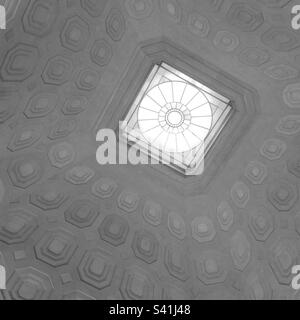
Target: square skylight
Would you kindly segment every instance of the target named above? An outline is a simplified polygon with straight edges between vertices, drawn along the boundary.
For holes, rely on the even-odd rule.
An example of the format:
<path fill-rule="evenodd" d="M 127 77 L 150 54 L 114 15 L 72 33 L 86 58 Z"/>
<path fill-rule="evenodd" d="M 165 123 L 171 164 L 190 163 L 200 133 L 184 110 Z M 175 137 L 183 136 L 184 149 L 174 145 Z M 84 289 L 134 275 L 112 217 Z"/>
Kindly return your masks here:
<path fill-rule="evenodd" d="M 229 119 L 232 109 L 229 99 L 211 89 L 167 64 L 163 62 L 162 63 L 154 65 L 137 95 L 126 117 L 122 129 L 122 134 L 133 146 L 137 146 L 146 155 L 186 175 L 197 174 L 203 170 L 205 156 L 214 143 Z"/>

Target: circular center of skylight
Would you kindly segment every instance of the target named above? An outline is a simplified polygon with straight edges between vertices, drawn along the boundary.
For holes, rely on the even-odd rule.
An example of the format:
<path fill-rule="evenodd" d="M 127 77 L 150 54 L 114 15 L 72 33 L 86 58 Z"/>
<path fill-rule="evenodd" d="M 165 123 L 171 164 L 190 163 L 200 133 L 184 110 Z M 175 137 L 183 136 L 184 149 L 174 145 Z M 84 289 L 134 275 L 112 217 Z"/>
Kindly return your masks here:
<path fill-rule="evenodd" d="M 179 110 L 175 109 L 172 109 L 167 113 L 166 118 L 166 122 L 167 122 L 169 126 L 175 127 L 179 127 L 183 122 L 184 121 L 184 117 L 183 113 Z"/>
<path fill-rule="evenodd" d="M 147 141 L 159 149 L 168 152 L 184 152 L 189 151 L 203 144 L 204 140 L 210 131 L 212 123 L 212 112 L 210 104 L 205 95 L 200 89 L 184 81 L 166 81 L 155 86 L 148 91 L 141 101 L 138 111 L 138 124 L 142 134 Z"/>

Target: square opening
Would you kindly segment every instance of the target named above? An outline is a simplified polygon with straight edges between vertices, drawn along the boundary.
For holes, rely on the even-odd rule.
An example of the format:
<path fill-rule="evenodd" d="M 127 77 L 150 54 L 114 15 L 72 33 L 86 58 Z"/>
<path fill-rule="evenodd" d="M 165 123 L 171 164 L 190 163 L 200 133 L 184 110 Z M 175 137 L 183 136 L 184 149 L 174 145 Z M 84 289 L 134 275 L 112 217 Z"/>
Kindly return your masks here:
<path fill-rule="evenodd" d="M 188 175 L 201 173 L 204 167 L 205 156 L 211 148 L 229 119 L 232 111 L 232 107 L 229 99 L 167 64 L 163 62 L 153 66 L 137 95 L 129 111 L 121 128 L 122 134 L 133 147 L 137 146 L 147 157 L 159 162 L 169 166 L 183 174 Z"/>

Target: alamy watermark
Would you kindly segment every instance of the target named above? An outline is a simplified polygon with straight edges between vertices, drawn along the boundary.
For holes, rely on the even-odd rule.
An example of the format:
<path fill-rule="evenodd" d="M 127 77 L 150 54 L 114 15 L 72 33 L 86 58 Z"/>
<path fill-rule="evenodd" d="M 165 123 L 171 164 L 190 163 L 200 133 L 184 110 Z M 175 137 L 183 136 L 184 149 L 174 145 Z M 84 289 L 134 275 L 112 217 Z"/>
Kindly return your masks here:
<path fill-rule="evenodd" d="M 0 265 L 0 290 L 5 290 L 6 288 L 6 270 L 4 266 Z"/>
<path fill-rule="evenodd" d="M 295 275 L 292 280 L 291 285 L 294 290 L 299 290 L 300 288 L 300 265 L 296 265 L 292 267 L 292 271 L 291 271 L 293 275 Z"/>
<path fill-rule="evenodd" d="M 0 30 L 5 30 L 6 28 L 6 10 L 4 6 L 2 5 L 0 5 Z"/>
<path fill-rule="evenodd" d="M 185 175 L 201 175 L 204 168 L 204 158 L 205 144 L 203 141 L 202 145 L 186 152 L 178 152 L 172 151 L 164 152 L 164 146 L 162 145 L 150 143 L 146 141 L 139 129 L 129 129 L 126 122 L 119 122 L 118 138 L 114 130 L 106 128 L 99 130 L 96 137 L 96 141 L 101 143 L 97 150 L 96 156 L 97 162 L 101 165 L 129 164 L 134 165 L 149 165 L 164 164 L 172 166 L 180 166 L 185 168 Z"/>
<path fill-rule="evenodd" d="M 298 5 L 293 6 L 291 12 L 293 16 L 291 22 L 292 28 L 295 30 L 300 30 L 300 4 Z"/>

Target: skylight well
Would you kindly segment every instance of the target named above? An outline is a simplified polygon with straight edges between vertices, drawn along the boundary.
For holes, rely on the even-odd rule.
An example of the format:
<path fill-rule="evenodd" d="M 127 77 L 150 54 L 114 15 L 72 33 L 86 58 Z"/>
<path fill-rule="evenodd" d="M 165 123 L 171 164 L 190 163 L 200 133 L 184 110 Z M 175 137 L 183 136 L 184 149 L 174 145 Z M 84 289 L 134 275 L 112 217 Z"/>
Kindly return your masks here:
<path fill-rule="evenodd" d="M 228 120 L 232 110 L 230 100 L 165 63 L 161 63 L 154 66 L 135 99 L 125 119 L 126 127 L 122 128 L 124 134 L 129 141 L 134 138 L 132 132 L 136 131 L 140 133 L 137 143 L 142 151 L 148 154 L 150 144 L 151 146 L 151 157 L 163 161 L 172 158 L 172 163 L 167 163 L 170 167 L 184 174 L 189 174 L 189 170 L 194 169 L 198 166 L 203 165 L 204 158 Z"/>

